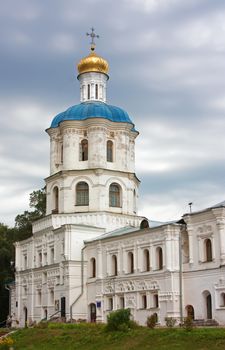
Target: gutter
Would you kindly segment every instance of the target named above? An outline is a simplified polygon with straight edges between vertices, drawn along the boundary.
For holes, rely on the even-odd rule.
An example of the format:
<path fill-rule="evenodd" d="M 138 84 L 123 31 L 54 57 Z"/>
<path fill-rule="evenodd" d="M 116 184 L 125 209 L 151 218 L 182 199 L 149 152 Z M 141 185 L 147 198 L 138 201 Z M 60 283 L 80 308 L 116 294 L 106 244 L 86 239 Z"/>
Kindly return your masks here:
<path fill-rule="evenodd" d="M 70 306 L 70 321 L 72 324 L 72 311 L 73 307 L 81 297 L 83 295 L 84 289 L 84 251 L 85 247 L 83 247 L 81 251 L 81 291 L 79 295 L 77 297 L 72 303 Z"/>

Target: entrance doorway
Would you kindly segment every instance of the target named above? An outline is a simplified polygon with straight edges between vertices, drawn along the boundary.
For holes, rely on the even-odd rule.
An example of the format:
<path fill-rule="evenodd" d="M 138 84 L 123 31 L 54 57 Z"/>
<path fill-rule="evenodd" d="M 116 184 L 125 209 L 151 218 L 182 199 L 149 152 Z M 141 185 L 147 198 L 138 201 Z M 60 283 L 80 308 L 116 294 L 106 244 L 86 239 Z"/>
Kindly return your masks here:
<path fill-rule="evenodd" d="M 64 318 L 65 318 L 66 314 L 66 298 L 65 297 L 61 297 L 61 317 Z"/>
<path fill-rule="evenodd" d="M 24 324 L 26 328 L 27 326 L 28 316 L 27 307 L 24 307 Z"/>
<path fill-rule="evenodd" d="M 206 301 L 207 315 L 207 319 L 212 319 L 212 303 L 211 294 L 209 293 L 206 297 Z"/>
<path fill-rule="evenodd" d="M 90 321 L 94 323 L 96 322 L 96 305 L 93 303 L 91 303 L 90 306 Z"/>

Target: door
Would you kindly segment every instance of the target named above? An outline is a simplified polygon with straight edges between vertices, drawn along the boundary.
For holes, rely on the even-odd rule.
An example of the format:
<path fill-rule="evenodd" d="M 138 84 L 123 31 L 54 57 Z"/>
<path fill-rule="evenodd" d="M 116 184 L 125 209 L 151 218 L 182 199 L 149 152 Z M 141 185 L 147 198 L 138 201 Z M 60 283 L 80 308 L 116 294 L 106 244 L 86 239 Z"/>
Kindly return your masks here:
<path fill-rule="evenodd" d="M 96 306 L 93 302 L 91 305 L 90 303 L 90 321 L 92 322 L 96 322 Z"/>
<path fill-rule="evenodd" d="M 212 305 L 211 294 L 208 294 L 206 298 L 207 315 L 207 319 L 212 319 Z"/>
<path fill-rule="evenodd" d="M 61 317 L 64 317 L 62 318 L 66 317 L 66 298 L 65 297 L 61 297 Z"/>

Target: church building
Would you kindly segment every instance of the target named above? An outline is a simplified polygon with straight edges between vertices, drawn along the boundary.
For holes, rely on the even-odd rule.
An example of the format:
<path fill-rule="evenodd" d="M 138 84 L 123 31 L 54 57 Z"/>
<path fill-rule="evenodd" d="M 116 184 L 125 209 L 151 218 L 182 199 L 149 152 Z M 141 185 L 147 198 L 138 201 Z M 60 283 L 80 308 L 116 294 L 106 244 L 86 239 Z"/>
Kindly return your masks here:
<path fill-rule="evenodd" d="M 149 315 L 156 314 L 158 325 L 164 325 L 166 316 L 177 319 L 178 323 L 186 316 L 190 316 L 199 324 L 225 324 L 225 201 L 202 211 L 185 214 L 180 220 L 172 222 L 154 222 L 138 215 L 139 180 L 135 173 L 135 139 L 139 134 L 127 112 L 121 108 L 107 104 L 107 88 L 109 68 L 108 62 L 96 53 L 94 40 L 95 34 L 91 32 L 92 41 L 90 53 L 78 62 L 78 79 L 80 86 L 80 104 L 72 106 L 54 117 L 50 126 L 46 131 L 50 140 L 50 174 L 45 180 L 46 184 L 47 202 L 46 216 L 33 223 L 33 237 L 16 243 L 15 274 L 15 285 L 11 289 L 11 312 L 16 326 L 22 327 L 26 324 L 59 318 L 68 321 L 106 322 L 109 312 L 122 308 L 130 308 L 133 319 L 144 326 Z"/>

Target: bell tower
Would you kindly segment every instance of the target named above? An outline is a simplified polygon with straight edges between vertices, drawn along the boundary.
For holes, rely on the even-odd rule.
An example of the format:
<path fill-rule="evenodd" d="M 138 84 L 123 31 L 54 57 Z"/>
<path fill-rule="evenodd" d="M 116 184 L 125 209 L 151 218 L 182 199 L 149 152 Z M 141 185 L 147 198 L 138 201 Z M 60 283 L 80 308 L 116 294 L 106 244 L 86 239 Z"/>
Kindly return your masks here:
<path fill-rule="evenodd" d="M 91 49 L 89 55 L 81 59 L 77 66 L 80 86 L 80 104 L 71 106 L 65 111 L 59 114 L 53 119 L 50 128 L 46 130 L 50 137 L 50 176 L 46 179 L 47 193 L 47 215 L 53 214 L 62 218 L 68 216 L 73 222 L 103 227 L 109 218 L 113 224 L 106 230 L 129 225 L 135 226 L 139 220 L 137 216 L 137 204 L 139 181 L 135 174 L 135 139 L 138 134 L 127 112 L 119 107 L 106 104 L 106 90 L 108 78 L 109 63 L 95 52 L 94 38 L 98 37 L 92 27 L 92 32 L 86 34 L 92 36 Z"/>

